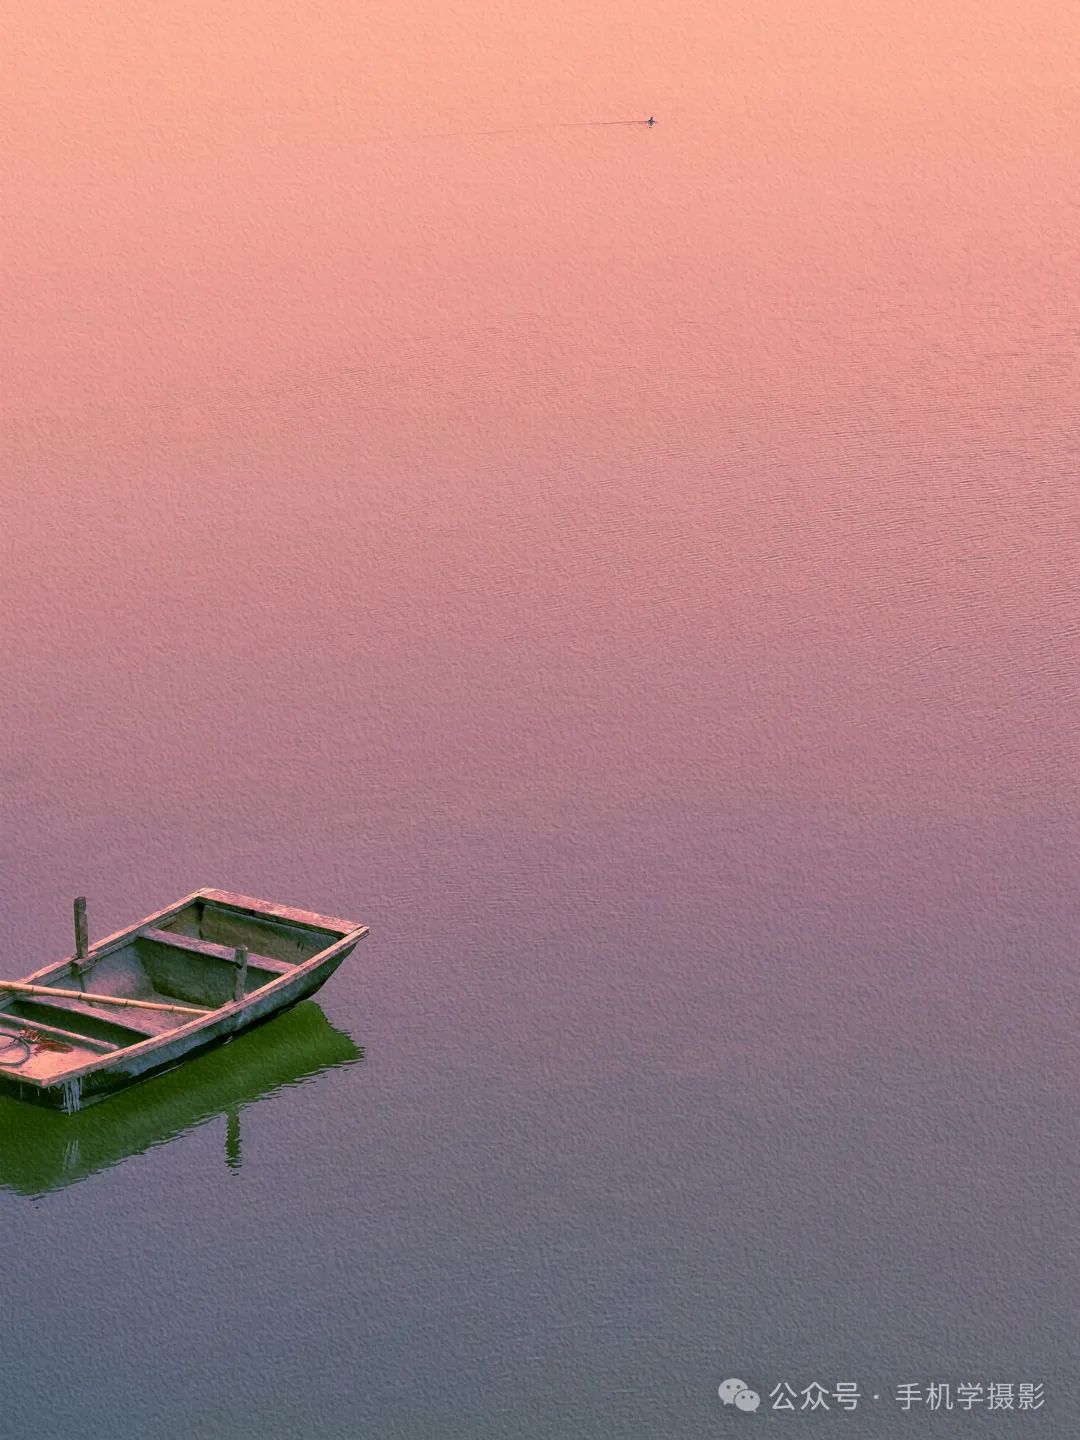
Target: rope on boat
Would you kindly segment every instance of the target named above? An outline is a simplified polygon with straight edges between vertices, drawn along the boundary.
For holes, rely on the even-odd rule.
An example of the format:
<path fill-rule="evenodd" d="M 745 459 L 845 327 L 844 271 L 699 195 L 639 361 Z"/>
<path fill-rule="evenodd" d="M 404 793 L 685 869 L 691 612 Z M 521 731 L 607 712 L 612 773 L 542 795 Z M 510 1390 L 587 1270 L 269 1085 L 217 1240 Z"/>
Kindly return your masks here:
<path fill-rule="evenodd" d="M 26 1032 L 20 1035 L 0 1035 L 0 1064 L 6 1068 L 17 1068 L 23 1065 L 30 1059 L 35 1047 L 34 1039 L 26 1038 Z M 81 1077 L 77 1076 L 63 1084 L 61 1102 L 61 1109 L 68 1114 L 77 1113 L 81 1108 Z M 22 1048 L 26 1053 L 16 1059 L 7 1059 L 7 1052 L 16 1048 Z"/>
<path fill-rule="evenodd" d="M 0 1063 L 6 1066 L 15 1067 L 23 1065 L 30 1059 L 33 1052 L 33 1047 L 29 1041 L 21 1036 L 5 1036 L 0 1041 Z M 10 1059 L 6 1058 L 6 1051 L 16 1047 L 20 1047 L 26 1052 L 19 1059 Z"/>

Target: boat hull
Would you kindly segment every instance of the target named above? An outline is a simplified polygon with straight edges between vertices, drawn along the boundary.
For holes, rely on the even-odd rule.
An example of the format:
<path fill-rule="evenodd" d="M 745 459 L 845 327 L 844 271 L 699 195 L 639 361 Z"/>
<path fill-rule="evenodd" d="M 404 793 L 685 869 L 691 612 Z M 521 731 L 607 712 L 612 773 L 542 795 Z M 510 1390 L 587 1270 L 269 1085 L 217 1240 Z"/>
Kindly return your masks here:
<path fill-rule="evenodd" d="M 91 949 L 88 963 L 108 982 L 110 956 L 121 993 L 128 978 L 124 965 L 145 984 L 168 985 L 165 994 L 187 1000 L 200 999 L 203 1008 L 186 1011 L 196 1017 L 127 1044 L 101 1043 L 103 1033 L 117 1038 L 116 1028 L 103 1032 L 100 1006 L 74 1005 L 74 1009 L 99 1037 L 87 1042 L 112 1053 L 72 1053 L 69 1063 L 37 1061 L 39 1074 L 20 1075 L 17 1066 L 0 1064 L 0 1094 L 70 1113 L 166 1071 L 284 1013 L 320 990 L 367 932 L 366 927 L 208 889 Z M 238 982 L 231 944 L 237 937 L 246 942 L 253 926 L 279 950 L 278 956 L 253 954 L 250 970 L 245 962 Z M 49 1047 L 48 1025 L 34 1035 L 35 1018 L 32 1009 L 23 1032 L 52 1051 L 72 1048 L 54 1040 L 67 1032 L 52 1028 L 53 1044 Z M 75 983 L 68 977 L 70 961 L 32 976 L 35 981 Z M 199 939 L 202 925 L 231 933 Z M 194 988 L 213 992 L 215 999 L 187 993 Z M 239 983 L 238 999 L 220 1002 Z M 52 997 L 69 996 L 72 991 L 54 987 Z M 52 999 L 52 1005 L 71 1004 L 67 1000 Z"/>
<path fill-rule="evenodd" d="M 168 1071 L 185 1061 L 225 1044 L 235 1036 L 270 1021 L 316 993 L 350 953 L 346 951 L 333 958 L 318 972 L 266 1005 L 252 1004 L 237 1016 L 226 1016 L 185 1039 L 179 1036 L 126 1063 L 118 1056 L 107 1068 L 94 1071 L 76 1080 L 43 1085 L 24 1082 L 0 1071 L 0 1093 L 52 1109 L 72 1112 Z"/>

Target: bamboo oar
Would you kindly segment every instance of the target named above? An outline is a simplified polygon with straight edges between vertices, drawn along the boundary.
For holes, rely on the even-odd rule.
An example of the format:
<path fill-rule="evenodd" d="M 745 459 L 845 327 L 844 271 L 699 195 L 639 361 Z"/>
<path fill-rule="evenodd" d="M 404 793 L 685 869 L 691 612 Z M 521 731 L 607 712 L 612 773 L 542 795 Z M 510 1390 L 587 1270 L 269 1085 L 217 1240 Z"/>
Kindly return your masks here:
<path fill-rule="evenodd" d="M 83 1001 L 87 1003 L 138 1008 L 153 1011 L 192 1015 L 204 1015 L 211 1012 L 208 1007 L 194 1007 L 146 1001 L 18 982 L 0 981 L 0 989 L 18 994 L 37 995 Z"/>

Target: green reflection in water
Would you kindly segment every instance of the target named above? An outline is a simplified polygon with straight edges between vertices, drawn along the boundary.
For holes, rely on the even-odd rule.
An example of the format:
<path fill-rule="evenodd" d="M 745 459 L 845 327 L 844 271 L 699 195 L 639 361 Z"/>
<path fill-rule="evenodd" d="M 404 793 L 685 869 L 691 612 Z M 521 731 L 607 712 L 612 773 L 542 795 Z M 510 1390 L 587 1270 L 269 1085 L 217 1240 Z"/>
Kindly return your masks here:
<path fill-rule="evenodd" d="M 220 1115 L 226 1115 L 226 1163 L 235 1173 L 241 1166 L 240 1110 L 283 1088 L 301 1083 L 325 1071 L 361 1061 L 364 1053 L 348 1035 L 332 1026 L 317 1004 L 310 1001 L 224 1045 L 72 1116 L 0 1096 L 0 1187 L 32 1198 L 63 1188 L 171 1140 Z"/>

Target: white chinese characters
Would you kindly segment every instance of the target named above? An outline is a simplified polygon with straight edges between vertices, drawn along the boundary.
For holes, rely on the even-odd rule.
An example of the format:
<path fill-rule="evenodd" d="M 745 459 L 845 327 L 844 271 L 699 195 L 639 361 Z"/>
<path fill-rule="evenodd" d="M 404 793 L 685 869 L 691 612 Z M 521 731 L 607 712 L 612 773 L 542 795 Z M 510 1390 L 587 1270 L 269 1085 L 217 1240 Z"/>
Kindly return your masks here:
<path fill-rule="evenodd" d="M 800 1387 L 783 1380 L 767 1391 L 768 1408 L 775 1412 L 806 1413 L 825 1411 L 848 1412 L 891 1403 L 904 1411 L 970 1413 L 980 1409 L 990 1411 L 1037 1411 L 1045 1402 L 1045 1388 L 1043 1383 L 1002 1381 L 907 1381 L 896 1384 L 891 1395 L 883 1392 L 866 1393 L 856 1381 L 837 1381 L 830 1386 L 815 1380 Z M 757 1410 L 761 1397 L 742 1380 L 728 1380 L 719 1387 L 720 1399 L 743 1410 Z"/>

